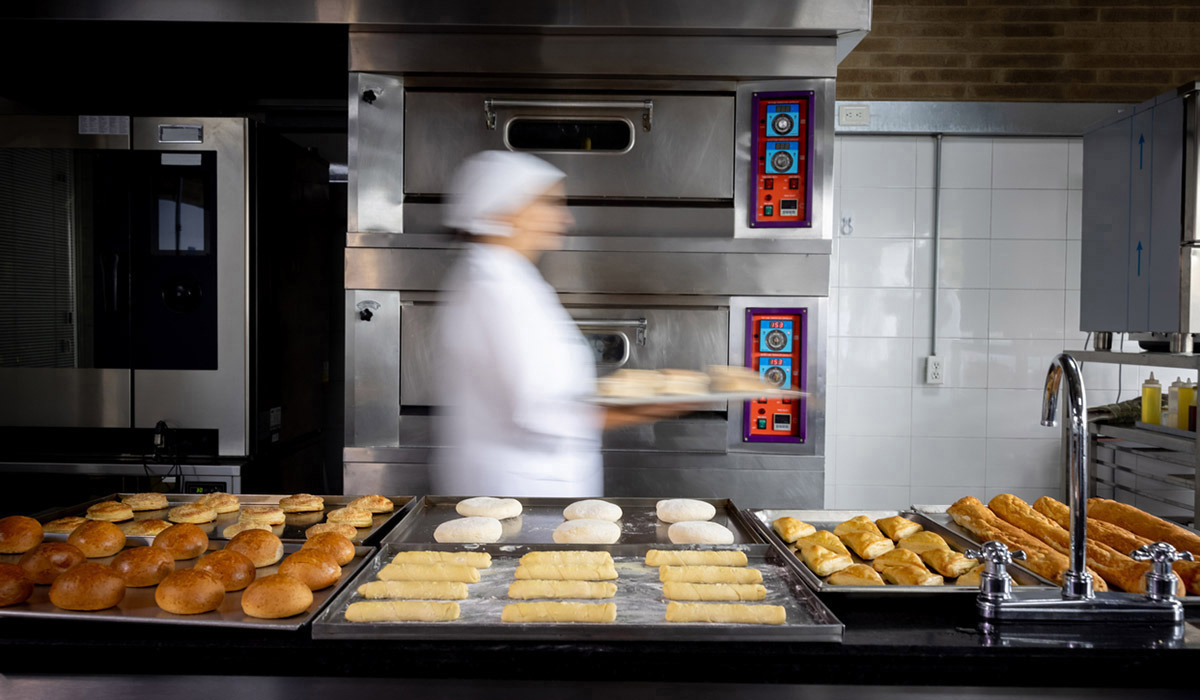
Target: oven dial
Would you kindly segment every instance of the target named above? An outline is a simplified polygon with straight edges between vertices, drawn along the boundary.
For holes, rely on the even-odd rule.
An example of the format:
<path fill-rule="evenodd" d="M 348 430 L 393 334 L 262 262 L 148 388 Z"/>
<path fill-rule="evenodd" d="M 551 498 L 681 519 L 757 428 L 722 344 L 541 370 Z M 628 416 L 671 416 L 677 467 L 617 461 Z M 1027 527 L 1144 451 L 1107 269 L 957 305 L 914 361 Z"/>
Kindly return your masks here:
<path fill-rule="evenodd" d="M 766 369 L 763 376 L 767 383 L 771 384 L 773 386 L 779 387 L 783 385 L 787 378 L 787 374 L 781 367 L 771 367 Z"/>
<path fill-rule="evenodd" d="M 789 170 L 793 163 L 793 157 L 789 152 L 780 150 L 774 153 L 771 157 L 771 163 L 774 169 L 779 172 L 785 172 Z"/>
<path fill-rule="evenodd" d="M 794 121 L 790 114 L 780 113 L 775 116 L 772 122 L 772 128 L 777 134 L 786 135 L 793 129 Z"/>
<path fill-rule="evenodd" d="M 768 349 L 774 352 L 781 352 L 787 345 L 787 334 L 780 330 L 770 330 L 765 337 L 765 343 Z"/>

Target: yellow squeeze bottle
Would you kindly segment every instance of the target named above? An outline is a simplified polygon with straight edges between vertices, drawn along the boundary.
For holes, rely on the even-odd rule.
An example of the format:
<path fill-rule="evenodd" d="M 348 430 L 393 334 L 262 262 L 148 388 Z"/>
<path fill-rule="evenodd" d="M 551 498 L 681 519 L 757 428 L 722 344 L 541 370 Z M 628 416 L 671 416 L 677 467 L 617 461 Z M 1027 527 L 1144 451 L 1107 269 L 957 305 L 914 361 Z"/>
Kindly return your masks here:
<path fill-rule="evenodd" d="M 1162 386 L 1155 378 L 1152 371 L 1149 379 L 1142 385 L 1142 392 L 1141 419 L 1143 423 L 1154 425 L 1161 425 L 1162 415 Z"/>
<path fill-rule="evenodd" d="M 1182 430 L 1189 430 L 1189 406 L 1195 402 L 1195 396 L 1196 386 L 1189 381 L 1183 384 L 1179 389 L 1178 397 L 1177 420 L 1177 424 L 1170 427 L 1176 427 Z"/>

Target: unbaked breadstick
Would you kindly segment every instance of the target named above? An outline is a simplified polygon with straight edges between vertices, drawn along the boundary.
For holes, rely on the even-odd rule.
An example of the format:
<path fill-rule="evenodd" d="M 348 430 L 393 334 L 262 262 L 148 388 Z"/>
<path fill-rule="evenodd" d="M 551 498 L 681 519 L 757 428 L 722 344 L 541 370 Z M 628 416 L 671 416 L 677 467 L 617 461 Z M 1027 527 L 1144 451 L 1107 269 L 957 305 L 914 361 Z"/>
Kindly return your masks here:
<path fill-rule="evenodd" d="M 514 575 L 515 579 L 547 580 L 583 580 L 588 581 L 617 579 L 618 575 L 613 564 L 609 563 L 605 565 L 582 565 L 566 564 L 560 565 L 548 564 L 518 565 Z"/>
<path fill-rule="evenodd" d="M 378 580 L 391 581 L 455 581 L 469 583 L 474 583 L 480 580 L 479 571 L 474 567 L 457 564 L 388 564 L 381 569 L 378 575 Z"/>
<path fill-rule="evenodd" d="M 573 580 L 520 580 L 512 583 L 508 589 L 508 597 L 514 599 L 536 599 L 540 598 L 573 599 L 594 599 L 611 598 L 616 594 L 616 584 L 609 582 L 600 582 Z"/>
<path fill-rule="evenodd" d="M 435 551 L 407 551 L 396 554 L 391 563 L 396 564 L 454 564 L 470 566 L 479 569 L 491 567 L 491 555 L 485 552 L 457 552 Z"/>
<path fill-rule="evenodd" d="M 520 603 L 504 605 L 501 618 L 503 622 L 587 622 L 596 623 L 613 622 L 616 617 L 616 605 L 612 603 L 593 604 L 556 602 L 535 602 L 533 603 Z"/>
<path fill-rule="evenodd" d="M 462 600 L 467 598 L 468 590 L 465 583 L 444 581 L 409 581 L 388 580 L 367 582 L 357 589 L 358 594 L 367 599 L 427 600 Z"/>
<path fill-rule="evenodd" d="M 766 588 L 760 584 L 709 584 L 678 582 L 665 582 L 663 586 L 664 597 L 669 600 L 694 601 L 760 601 L 765 598 Z"/>
<path fill-rule="evenodd" d="M 346 620 L 352 622 L 382 622 L 405 621 L 440 622 L 456 620 L 460 614 L 459 604 L 452 602 L 414 601 L 367 601 L 352 603 L 347 609 L 345 615 Z"/>
<path fill-rule="evenodd" d="M 537 564 L 554 565 L 575 565 L 596 566 L 613 565 L 613 560 L 611 554 L 605 551 L 538 551 L 524 554 L 518 562 L 522 565 L 533 565 Z"/>
<path fill-rule="evenodd" d="M 761 574 L 758 570 L 750 568 L 720 567 L 716 566 L 664 566 L 659 569 L 661 582 L 715 583 L 761 583 L 763 579 Z"/>
<path fill-rule="evenodd" d="M 786 610 L 781 606 L 765 605 L 683 603 L 668 601 L 665 619 L 669 622 L 694 622 L 750 624 L 783 624 L 786 620 Z"/>
<path fill-rule="evenodd" d="M 745 567 L 749 561 L 745 552 L 733 550 L 648 550 L 645 559 L 646 567 L 675 566 L 722 566 Z"/>

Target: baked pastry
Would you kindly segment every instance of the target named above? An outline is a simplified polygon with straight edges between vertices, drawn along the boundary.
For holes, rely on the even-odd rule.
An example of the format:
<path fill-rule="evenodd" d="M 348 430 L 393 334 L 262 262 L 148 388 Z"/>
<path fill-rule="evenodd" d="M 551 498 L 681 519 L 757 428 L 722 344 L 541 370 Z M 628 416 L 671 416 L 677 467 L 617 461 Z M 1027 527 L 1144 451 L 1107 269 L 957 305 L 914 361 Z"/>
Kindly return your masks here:
<path fill-rule="evenodd" d="M 716 514 L 715 506 L 707 502 L 694 499 L 665 499 L 656 502 L 656 514 L 659 520 L 670 523 L 697 521 L 707 521 L 712 519 Z"/>
<path fill-rule="evenodd" d="M 161 532 L 171 526 L 170 522 L 159 519 L 146 519 L 140 520 L 126 521 L 119 526 L 123 533 L 128 537 L 153 537 Z"/>
<path fill-rule="evenodd" d="M 527 566 L 534 565 L 576 565 L 598 567 L 613 566 L 614 560 L 609 552 L 603 551 L 572 550 L 570 551 L 541 551 L 529 552 L 521 556 L 518 564 Z"/>
<path fill-rule="evenodd" d="M 0 563 L 0 607 L 15 605 L 25 602 L 30 596 L 34 589 L 34 582 L 18 565 L 9 563 Z"/>
<path fill-rule="evenodd" d="M 669 600 L 700 601 L 760 601 L 766 598 L 766 588 L 760 584 L 711 584 L 676 582 L 664 582 L 663 587 L 663 597 Z"/>
<path fill-rule="evenodd" d="M 275 506 L 252 506 L 246 506 L 241 508 L 238 518 L 240 522 L 260 522 L 272 525 L 281 525 L 285 523 L 286 518 L 282 508 Z"/>
<path fill-rule="evenodd" d="M 723 545 L 733 544 L 735 539 L 733 532 L 723 525 L 714 522 L 704 521 L 697 522 L 679 522 L 671 524 L 668 529 L 668 538 L 672 544 L 700 544 Z"/>
<path fill-rule="evenodd" d="M 811 535 L 800 538 L 794 543 L 793 547 L 798 550 L 805 545 L 817 545 L 836 553 L 840 553 L 849 557 L 850 552 L 836 535 L 831 532 L 823 530 L 819 530 Z"/>
<path fill-rule="evenodd" d="M 349 605 L 345 613 L 345 620 L 352 622 L 382 622 L 405 621 L 434 622 L 450 621 L 458 619 L 461 610 L 456 602 L 425 601 L 387 601 L 377 600 L 356 602 Z"/>
<path fill-rule="evenodd" d="M 670 601 L 667 605 L 665 618 L 667 622 L 694 622 L 748 624 L 770 624 L 779 625 L 786 623 L 786 611 L 782 606 L 770 605 L 752 605 L 725 603 L 720 604 L 698 603 L 684 603 Z"/>
<path fill-rule="evenodd" d="M 921 531 L 900 540 L 897 545 L 901 548 L 910 550 L 920 554 L 930 549 L 941 549 L 950 550 L 949 546 L 941 536 L 935 533 L 926 531 Z"/>
<path fill-rule="evenodd" d="M 124 548 L 126 541 L 126 537 L 119 527 L 111 522 L 103 521 L 92 521 L 82 525 L 71 533 L 67 538 L 67 542 L 75 546 L 88 558 L 96 558 L 112 556 Z"/>
<path fill-rule="evenodd" d="M 962 586 L 972 586 L 977 587 L 980 585 L 981 575 L 985 569 L 984 563 L 979 565 L 960 575 L 955 582 L 955 585 Z"/>
<path fill-rule="evenodd" d="M 81 525 L 89 520 L 80 516 L 69 516 L 49 521 L 42 526 L 45 533 L 68 534 Z"/>
<path fill-rule="evenodd" d="M 124 598 L 126 586 L 124 579 L 108 566 L 91 562 L 80 564 L 59 575 L 50 586 L 49 599 L 55 606 L 66 610 L 87 611 L 100 610 L 116 606 Z"/>
<path fill-rule="evenodd" d="M 924 563 L 919 555 L 911 550 L 900 548 L 895 548 L 874 558 L 871 563 L 873 568 L 877 571 L 881 571 L 885 566 L 908 565 L 923 567 Z"/>
<path fill-rule="evenodd" d="M 608 582 L 569 580 L 518 580 L 509 585 L 508 597 L 512 599 L 600 599 L 613 597 L 616 592 L 616 584 Z"/>
<path fill-rule="evenodd" d="M 395 564 L 427 564 L 442 563 L 467 565 L 478 569 L 491 568 L 491 555 L 486 552 L 451 552 L 429 551 L 408 551 L 397 553 L 391 561 Z"/>
<path fill-rule="evenodd" d="M 241 595 L 242 612 L 252 617 L 263 619 L 277 619 L 303 614 L 313 604 L 313 595 L 311 589 L 298 579 L 282 574 L 274 574 L 257 580 L 250 584 Z"/>
<path fill-rule="evenodd" d="M 883 580 L 873 568 L 864 564 L 854 564 L 830 575 L 827 580 L 828 584 L 839 585 L 885 585 Z"/>
<path fill-rule="evenodd" d="M 1163 541 L 1174 546 L 1177 550 L 1191 552 L 1195 557 L 1200 557 L 1200 535 L 1129 505 L 1108 499 L 1092 498 L 1088 502 L 1088 511 L 1091 517 L 1119 526 L 1139 536 L 1155 541 Z"/>
<path fill-rule="evenodd" d="M 870 560 L 895 548 L 892 540 L 878 533 L 865 531 L 851 531 L 841 535 L 841 540 L 862 559 Z"/>
<path fill-rule="evenodd" d="M 313 590 L 319 590 L 329 587 L 338 581 L 341 576 L 341 568 L 333 557 L 325 552 L 313 549 L 303 549 L 288 556 L 280 563 L 278 572 L 296 578 Z"/>
<path fill-rule="evenodd" d="M 130 506 L 132 510 L 136 512 L 160 510 L 168 508 L 168 503 L 164 494 L 155 492 L 148 492 L 146 493 L 138 493 L 125 495 L 120 497 L 122 502 Z"/>
<path fill-rule="evenodd" d="M 520 564 L 514 573 L 514 578 L 518 579 L 545 580 L 616 580 L 618 575 L 612 563 L 601 565 L 571 564 Z"/>
<path fill-rule="evenodd" d="M 358 530 L 354 526 L 343 523 L 322 523 L 311 526 L 305 530 L 306 538 L 311 538 L 316 535 L 330 532 L 340 534 L 352 540 L 358 537 Z"/>
<path fill-rule="evenodd" d="M 214 521 L 217 516 L 217 512 L 209 506 L 192 503 L 178 506 L 171 508 L 168 512 L 168 520 L 173 523 L 208 523 Z"/>
<path fill-rule="evenodd" d="M 848 553 L 831 550 L 823 546 L 815 544 L 799 544 L 799 551 L 802 559 L 809 569 L 819 576 L 826 576 L 851 566 L 854 562 Z"/>
<path fill-rule="evenodd" d="M 895 541 L 899 540 L 914 534 L 922 530 L 923 526 L 904 517 L 897 515 L 876 520 L 875 523 L 883 533 L 886 536 Z"/>
<path fill-rule="evenodd" d="M 25 516 L 15 515 L 0 519 L 0 554 L 21 554 L 32 549 L 41 543 L 44 537 L 42 525 L 36 520 Z"/>
<path fill-rule="evenodd" d="M 474 497 L 461 500 L 456 505 L 456 511 L 459 515 L 467 517 L 475 516 L 480 517 L 490 517 L 498 519 L 514 518 L 522 514 L 523 508 L 518 500 L 509 498 Z"/>
<path fill-rule="evenodd" d="M 18 565 L 35 584 L 42 585 L 49 585 L 62 573 L 76 566 L 85 562 L 86 558 L 82 552 L 74 546 L 65 542 L 44 542 L 21 556 Z"/>
<path fill-rule="evenodd" d="M 601 623 L 614 621 L 616 617 L 616 605 L 612 603 L 601 603 L 597 604 L 562 602 L 534 602 L 532 603 L 512 603 L 504 606 L 501 618 L 502 622 L 519 623 L 575 622 Z"/>
<path fill-rule="evenodd" d="M 324 509 L 320 511 L 314 511 L 295 513 L 285 513 L 285 522 L 284 526 L 305 527 L 321 522 L 325 516 Z"/>
<path fill-rule="evenodd" d="M 738 393 L 758 391 L 763 389 L 772 388 L 764 383 L 759 373 L 746 367 L 740 366 L 726 366 L 715 365 L 707 367 L 707 372 L 710 378 L 710 390 L 715 393 Z"/>
<path fill-rule="evenodd" d="M 352 525 L 359 528 L 363 528 L 370 527 L 372 523 L 372 516 L 371 512 L 363 509 L 352 507 L 345 507 L 328 512 L 326 518 L 329 523 L 343 523 Z"/>
<path fill-rule="evenodd" d="M 219 578 L 209 572 L 192 568 L 177 570 L 167 576 L 158 586 L 155 592 L 155 601 L 160 608 L 167 612 L 184 615 L 201 614 L 218 609 L 225 599 L 225 588 Z"/>
<path fill-rule="evenodd" d="M 579 520 L 567 520 L 558 525 L 552 534 L 554 542 L 560 544 L 615 544 L 621 537 L 621 527 L 612 521 L 593 519 L 581 519 Z"/>
<path fill-rule="evenodd" d="M 882 533 L 873 521 L 865 515 L 859 515 L 836 526 L 832 533 L 840 537 L 845 534 L 851 532 L 868 532 L 882 536 Z"/>
<path fill-rule="evenodd" d="M 264 521 L 244 521 L 234 523 L 225 527 L 222 532 L 223 536 L 228 539 L 232 539 L 239 534 L 248 530 L 260 530 L 272 532 L 273 526 Z"/>
<path fill-rule="evenodd" d="M 153 539 L 152 546 L 164 548 L 168 550 L 176 560 L 185 560 L 197 557 L 208 550 L 209 540 L 205 532 L 195 524 L 175 524 L 161 532 Z"/>
<path fill-rule="evenodd" d="M 257 574 L 255 565 L 249 558 L 239 552 L 225 549 L 212 552 L 204 556 L 194 565 L 194 569 L 209 572 L 218 578 L 222 583 L 226 592 L 242 590 L 255 580 Z"/>
<path fill-rule="evenodd" d="M 503 527 L 499 519 L 484 517 L 467 517 L 446 521 L 437 526 L 434 533 L 434 540 L 440 543 L 493 543 L 498 541 L 503 533 Z"/>
<path fill-rule="evenodd" d="M 115 557 L 110 565 L 113 570 L 123 578 L 128 587 L 142 587 L 155 586 L 175 570 L 174 558 L 170 551 L 162 547 L 144 546 L 129 549 L 122 552 Z"/>
<path fill-rule="evenodd" d="M 297 513 L 319 511 L 324 511 L 324 498 L 305 493 L 300 493 L 280 499 L 279 505 L 284 513 Z"/>
<path fill-rule="evenodd" d="M 392 512 L 395 507 L 394 502 L 390 499 L 380 495 L 371 494 L 358 497 L 349 503 L 348 506 L 363 509 L 375 514 Z"/>
<path fill-rule="evenodd" d="M 596 499 L 586 499 L 569 504 L 563 511 L 563 518 L 568 520 L 591 519 L 618 522 L 624 513 L 620 507 L 607 501 Z"/>
<path fill-rule="evenodd" d="M 88 507 L 86 515 L 87 519 L 114 522 L 118 522 L 128 520 L 133 518 L 133 510 L 129 505 L 116 501 L 104 501 Z"/>
<path fill-rule="evenodd" d="M 880 573 L 888 582 L 898 585 L 916 585 L 921 586 L 944 585 L 944 580 L 942 576 L 930 573 L 924 566 L 900 565 L 884 567 Z"/>
<path fill-rule="evenodd" d="M 246 556 L 259 568 L 270 566 L 280 561 L 283 556 L 284 547 L 280 538 L 268 531 L 255 529 L 245 531 L 235 536 L 225 545 L 224 549 L 238 552 Z"/>
<path fill-rule="evenodd" d="M 663 369 L 658 371 L 659 377 L 657 392 L 665 396 L 698 395 L 708 393 L 711 379 L 707 373 L 694 370 L 678 369 Z"/>
<path fill-rule="evenodd" d="M 355 557 L 355 548 L 352 542 L 344 536 L 334 533 L 324 533 L 308 539 L 303 545 L 301 549 L 316 549 L 324 552 L 333 557 L 339 566 L 345 566 Z"/>
<path fill-rule="evenodd" d="M 418 600 L 462 600 L 468 597 L 467 583 L 446 581 L 404 581 L 390 580 L 388 581 L 373 581 L 360 585 L 357 590 L 357 594 L 367 599 Z M 510 598 L 512 589 L 510 585 Z"/>
<path fill-rule="evenodd" d="M 920 555 L 925 564 L 945 577 L 954 578 L 964 574 L 980 564 L 979 560 L 968 558 L 961 553 L 949 550 L 937 549 L 928 549 Z"/>
<path fill-rule="evenodd" d="M 733 550 L 652 550 L 647 551 L 644 564 L 648 567 L 660 567 L 665 565 L 686 566 L 700 565 L 745 567 L 748 562 L 745 552 Z"/>
<path fill-rule="evenodd" d="M 661 582 L 711 583 L 732 583 L 743 584 L 762 583 L 763 578 L 759 570 L 751 568 L 721 567 L 712 566 L 662 566 L 659 570 L 659 577 Z"/>
<path fill-rule="evenodd" d="M 787 543 L 793 543 L 801 537 L 805 537 L 815 533 L 816 529 L 812 525 L 792 517 L 786 516 L 775 519 L 772 524 L 774 531 Z"/>
<path fill-rule="evenodd" d="M 605 377 L 597 379 L 597 394 L 602 397 L 613 398 L 645 398 L 652 397 L 657 393 L 661 378 L 657 371 L 622 368 Z"/>
<path fill-rule="evenodd" d="M 200 496 L 194 503 L 212 508 L 219 514 L 225 514 L 238 511 L 240 504 L 240 500 L 237 495 L 220 492 L 212 492 Z"/>

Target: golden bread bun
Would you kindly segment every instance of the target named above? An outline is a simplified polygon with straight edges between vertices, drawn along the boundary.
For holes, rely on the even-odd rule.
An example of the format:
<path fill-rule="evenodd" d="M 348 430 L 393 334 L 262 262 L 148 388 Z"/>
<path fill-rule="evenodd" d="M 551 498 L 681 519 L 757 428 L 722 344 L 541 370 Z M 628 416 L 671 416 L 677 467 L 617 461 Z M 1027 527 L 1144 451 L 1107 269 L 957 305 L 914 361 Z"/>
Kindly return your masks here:
<path fill-rule="evenodd" d="M 37 520 L 24 516 L 16 515 L 0 519 L 0 554 L 20 554 L 31 550 L 42 542 L 44 535 L 42 526 Z"/>
<path fill-rule="evenodd" d="M 324 501 L 322 497 L 311 495 L 313 494 L 302 493 L 282 498 L 279 502 L 280 507 L 284 513 L 295 513 L 316 511 L 320 511 L 324 509 Z"/>
<path fill-rule="evenodd" d="M 115 606 L 124 598 L 126 586 L 124 579 L 108 566 L 89 562 L 80 564 L 58 576 L 52 584 L 49 593 L 50 601 L 57 607 L 68 610 L 87 611 L 101 610 Z"/>
<path fill-rule="evenodd" d="M 302 549 L 285 558 L 279 566 L 279 573 L 293 577 L 301 581 L 312 590 L 319 590 L 329 587 L 338 581 L 341 575 L 341 569 L 334 557 L 324 551 L 313 549 Z"/>
<path fill-rule="evenodd" d="M 184 615 L 199 614 L 215 610 L 224 602 L 225 593 L 224 584 L 210 572 L 193 569 L 182 569 L 169 574 L 158 586 L 155 592 L 155 601 L 162 610 L 172 613 Z"/>
<path fill-rule="evenodd" d="M 135 536 L 140 537 L 153 537 L 161 532 L 171 526 L 170 522 L 159 519 L 145 519 L 127 522 L 120 525 L 121 530 L 129 537 Z"/>
<path fill-rule="evenodd" d="M 332 556 L 340 567 L 349 563 L 355 557 L 355 549 L 353 543 L 345 536 L 335 533 L 323 533 L 310 538 L 303 544 L 301 549 L 316 549 Z"/>
<path fill-rule="evenodd" d="M 18 604 L 28 599 L 34 588 L 34 582 L 17 564 L 0 563 L 0 607 Z"/>
<path fill-rule="evenodd" d="M 193 524 L 177 524 L 169 527 L 156 535 L 153 541 L 153 546 L 167 549 L 176 560 L 185 560 L 195 558 L 206 552 L 209 544 L 209 538 L 202 529 Z"/>
<path fill-rule="evenodd" d="M 285 513 L 286 520 L 285 525 L 287 526 L 302 527 L 318 523 L 324 518 L 324 510 L 316 511 L 296 513 Z"/>
<path fill-rule="evenodd" d="M 363 509 L 376 514 L 380 513 L 393 512 L 395 505 L 392 500 L 380 495 L 372 494 L 359 497 L 350 502 L 348 506 Z"/>
<path fill-rule="evenodd" d="M 217 516 L 216 510 L 208 506 L 191 503 L 171 508 L 168 512 L 168 520 L 173 523 L 208 523 L 214 521 Z"/>
<path fill-rule="evenodd" d="M 345 507 L 331 511 L 327 515 L 327 521 L 331 523 L 343 523 L 362 528 L 371 526 L 372 520 L 372 515 L 370 511 L 354 507 Z"/>
<path fill-rule="evenodd" d="M 114 522 L 118 522 L 128 520 L 133 518 L 133 510 L 129 505 L 115 501 L 105 501 L 90 506 L 87 511 L 87 519 Z"/>
<path fill-rule="evenodd" d="M 237 495 L 220 492 L 214 492 L 203 495 L 195 501 L 196 504 L 203 505 L 213 508 L 219 514 L 223 514 L 235 512 L 240 508 L 240 500 Z"/>
<path fill-rule="evenodd" d="M 263 567 L 270 566 L 280 561 L 283 556 L 283 544 L 279 537 L 268 531 L 257 529 L 244 531 L 237 535 L 226 544 L 224 549 L 241 553 L 250 559 L 256 567 Z"/>
<path fill-rule="evenodd" d="M 161 493 L 150 492 L 146 493 L 139 493 L 126 495 L 121 497 L 121 502 L 130 506 L 132 510 L 136 512 L 145 511 L 150 511 L 166 509 L 168 506 L 167 498 Z"/>
<path fill-rule="evenodd" d="M 245 506 L 240 510 L 238 520 L 241 522 L 264 522 L 271 525 L 279 525 L 285 523 L 285 516 L 282 508 L 275 506 Z"/>
<path fill-rule="evenodd" d="M 354 526 L 343 523 L 321 523 L 308 528 L 306 531 L 306 538 L 312 538 L 319 534 L 328 533 L 334 533 L 339 534 L 352 540 L 357 537 L 358 531 Z"/>
<path fill-rule="evenodd" d="M 174 558 L 170 551 L 161 547 L 143 546 L 126 550 L 117 555 L 110 564 L 111 568 L 124 579 L 128 587 L 146 587 L 156 585 L 175 570 Z"/>
<path fill-rule="evenodd" d="M 51 584 L 60 574 L 85 561 L 86 557 L 76 546 L 63 542 L 45 542 L 24 554 L 17 563 L 35 584 L 44 585 Z"/>
<path fill-rule="evenodd" d="M 96 558 L 112 556 L 123 549 L 126 541 L 126 537 L 119 527 L 111 522 L 103 521 L 90 521 L 73 531 L 67 538 L 67 542 L 76 547 L 88 558 Z"/>
<path fill-rule="evenodd" d="M 226 592 L 238 591 L 243 589 L 255 580 L 257 574 L 255 564 L 245 555 L 235 550 L 220 550 L 209 553 L 203 557 L 194 565 L 194 569 L 209 572 L 218 578 L 222 583 Z"/>
<path fill-rule="evenodd" d="M 231 539 L 239 534 L 248 530 L 262 530 L 270 532 L 273 527 L 267 523 L 259 521 L 248 521 L 246 522 L 236 522 L 224 528 L 222 533 L 225 538 Z"/>
<path fill-rule="evenodd" d="M 305 612 L 313 602 L 313 594 L 309 587 L 297 579 L 283 574 L 274 574 L 253 582 L 242 594 L 242 607 L 245 614 L 255 618 L 274 619 L 294 616 Z"/>
<path fill-rule="evenodd" d="M 43 530 L 47 533 L 68 534 L 81 525 L 89 520 L 79 516 L 69 516 L 67 517 L 59 518 L 43 524 Z"/>

